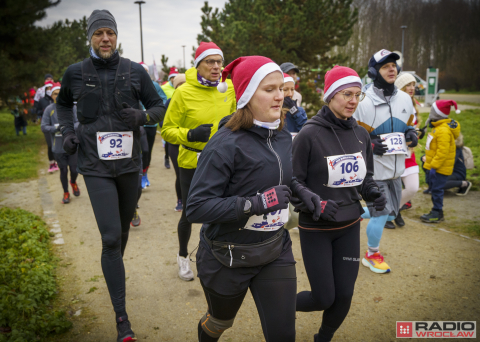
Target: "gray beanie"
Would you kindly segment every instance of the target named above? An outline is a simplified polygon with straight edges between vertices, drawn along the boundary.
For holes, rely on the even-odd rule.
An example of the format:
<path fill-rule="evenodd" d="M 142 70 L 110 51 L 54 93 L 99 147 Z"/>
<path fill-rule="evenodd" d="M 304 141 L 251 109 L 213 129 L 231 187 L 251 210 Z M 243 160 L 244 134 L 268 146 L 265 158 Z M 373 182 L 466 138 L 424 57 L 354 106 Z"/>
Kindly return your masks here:
<path fill-rule="evenodd" d="M 87 29 L 88 41 L 90 42 L 93 35 L 95 31 L 101 28 L 108 28 L 113 30 L 118 37 L 117 27 L 115 19 L 113 15 L 107 10 L 94 10 L 90 16 L 87 23 Z"/>

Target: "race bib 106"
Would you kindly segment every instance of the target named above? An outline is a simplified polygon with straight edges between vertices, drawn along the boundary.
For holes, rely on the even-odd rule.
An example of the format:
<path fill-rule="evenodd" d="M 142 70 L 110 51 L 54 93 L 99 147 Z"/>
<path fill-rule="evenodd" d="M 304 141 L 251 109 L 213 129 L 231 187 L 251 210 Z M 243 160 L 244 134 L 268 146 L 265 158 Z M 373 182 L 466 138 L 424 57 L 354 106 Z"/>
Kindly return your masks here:
<path fill-rule="evenodd" d="M 264 215 L 255 215 L 250 217 L 244 229 L 259 231 L 275 231 L 279 229 L 288 222 L 289 210 L 287 207 L 287 209 L 283 209 L 276 211 L 274 211 Z"/>
<path fill-rule="evenodd" d="M 97 132 L 97 149 L 99 158 L 103 160 L 112 160 L 128 158 L 132 158 L 133 138 L 133 134 L 132 130 L 127 132 Z"/>
<path fill-rule="evenodd" d="M 339 188 L 357 186 L 362 184 L 366 174 L 366 165 L 361 152 L 358 152 L 353 154 L 339 155 L 326 157 L 328 170 L 328 182 L 327 186 L 333 188 Z"/>
<path fill-rule="evenodd" d="M 396 133 L 381 134 L 380 137 L 384 142 L 387 146 L 387 152 L 383 155 L 403 154 L 407 154 L 408 152 L 404 134 L 395 132 Z"/>

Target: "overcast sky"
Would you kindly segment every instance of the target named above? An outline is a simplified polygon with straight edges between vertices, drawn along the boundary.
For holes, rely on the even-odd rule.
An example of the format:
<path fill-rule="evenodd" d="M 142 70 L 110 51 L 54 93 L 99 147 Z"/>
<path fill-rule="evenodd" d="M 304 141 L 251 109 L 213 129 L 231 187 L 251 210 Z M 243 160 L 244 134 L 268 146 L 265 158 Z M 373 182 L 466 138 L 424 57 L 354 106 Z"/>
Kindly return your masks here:
<path fill-rule="evenodd" d="M 200 22 L 204 0 L 147 0 L 142 6 L 143 40 L 145 62 L 149 65 L 153 64 L 153 54 L 158 67 L 160 63 L 161 54 L 165 54 L 169 59 L 168 64 L 177 66 L 179 59 L 183 64 L 183 52 L 182 45 L 186 45 L 185 50 L 185 59 L 186 67 L 190 68 L 192 46 L 196 46 L 196 35 L 201 32 Z M 36 24 L 42 26 L 50 25 L 56 21 L 68 18 L 70 20 L 79 19 L 85 16 L 89 16 L 94 9 L 108 9 L 116 19 L 118 31 L 118 39 L 117 44 L 122 42 L 123 56 L 137 62 L 141 62 L 140 40 L 139 7 L 133 0 L 62 0 L 60 4 L 47 10 L 47 17 Z M 209 0 L 210 6 L 223 8 L 225 0 Z"/>

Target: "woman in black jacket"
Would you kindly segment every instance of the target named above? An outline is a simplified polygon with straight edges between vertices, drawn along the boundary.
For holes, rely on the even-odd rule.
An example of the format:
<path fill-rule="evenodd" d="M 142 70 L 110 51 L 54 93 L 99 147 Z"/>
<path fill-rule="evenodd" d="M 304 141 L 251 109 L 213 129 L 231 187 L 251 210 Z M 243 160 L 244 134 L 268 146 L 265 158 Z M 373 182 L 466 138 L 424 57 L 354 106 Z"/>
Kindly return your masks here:
<path fill-rule="evenodd" d="M 349 68 L 336 66 L 325 75 L 325 90 L 324 100 L 327 104 L 308 122 L 296 137 L 293 144 L 293 174 L 299 182 L 320 196 L 323 210 L 319 220 L 301 203 L 292 201 L 299 212 L 299 230 L 303 258 L 312 291 L 303 291 L 297 294 L 296 310 L 304 312 L 324 310 L 322 324 L 319 333 L 315 335 L 315 341 L 330 341 L 348 313 L 358 272 L 360 252 L 360 217 L 363 211 L 360 199 L 374 202 L 376 210 L 382 210 L 387 202 L 372 177 L 374 172 L 372 149 L 368 132 L 358 125 L 352 116 L 359 102 L 363 99 L 364 95 L 361 91 L 361 81 L 356 72 Z"/>
<path fill-rule="evenodd" d="M 291 152 L 291 137 L 281 121 L 284 79 L 280 67 L 267 58 L 256 56 L 238 58 L 225 68 L 222 75 L 223 81 L 231 72 L 237 100 L 237 110 L 225 126 L 221 127 L 208 143 L 201 154 L 192 183 L 186 208 L 186 215 L 190 222 L 203 223 L 197 255 L 197 270 L 208 304 L 208 310 L 198 324 L 198 337 L 200 342 L 218 341 L 222 333 L 231 327 L 249 287 L 257 305 L 266 341 L 295 341 L 295 310 L 296 282 L 295 261 L 292 253 L 290 236 L 283 226 L 288 219 L 288 203 L 292 193 L 306 201 L 312 210 L 320 214 L 320 202 L 317 196 L 292 179 Z M 220 92 L 227 90 L 224 82 L 219 85 Z"/>

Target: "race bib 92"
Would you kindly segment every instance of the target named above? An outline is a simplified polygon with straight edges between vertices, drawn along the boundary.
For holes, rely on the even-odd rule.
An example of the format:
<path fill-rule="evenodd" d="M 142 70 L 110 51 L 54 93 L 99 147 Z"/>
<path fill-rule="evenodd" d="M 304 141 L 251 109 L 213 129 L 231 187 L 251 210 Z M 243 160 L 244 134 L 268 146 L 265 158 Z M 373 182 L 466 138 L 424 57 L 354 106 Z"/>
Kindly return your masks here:
<path fill-rule="evenodd" d="M 97 147 L 98 155 L 101 160 L 112 160 L 128 158 L 132 158 L 133 138 L 133 134 L 132 130 L 127 132 L 97 132 Z"/>

